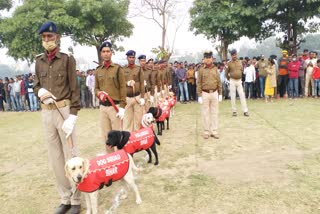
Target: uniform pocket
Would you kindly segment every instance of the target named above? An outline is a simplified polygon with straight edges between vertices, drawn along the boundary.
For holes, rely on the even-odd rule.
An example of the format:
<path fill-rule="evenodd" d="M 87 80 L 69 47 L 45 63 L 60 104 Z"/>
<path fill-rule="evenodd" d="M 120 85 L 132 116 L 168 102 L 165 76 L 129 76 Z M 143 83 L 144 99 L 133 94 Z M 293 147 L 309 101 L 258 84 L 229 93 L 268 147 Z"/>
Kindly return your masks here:
<path fill-rule="evenodd" d="M 98 74 L 98 76 L 97 77 L 100 89 L 102 89 L 100 88 L 104 86 L 105 79 L 103 74 Z"/>
<path fill-rule="evenodd" d="M 54 77 L 55 82 L 54 84 L 58 86 L 64 86 L 66 83 L 66 74 L 62 71 L 58 72 L 57 72 Z"/>
<path fill-rule="evenodd" d="M 40 72 L 39 77 L 39 78 L 41 85 L 45 85 L 45 84 L 47 81 L 47 72 L 43 71 L 45 72 Z"/>

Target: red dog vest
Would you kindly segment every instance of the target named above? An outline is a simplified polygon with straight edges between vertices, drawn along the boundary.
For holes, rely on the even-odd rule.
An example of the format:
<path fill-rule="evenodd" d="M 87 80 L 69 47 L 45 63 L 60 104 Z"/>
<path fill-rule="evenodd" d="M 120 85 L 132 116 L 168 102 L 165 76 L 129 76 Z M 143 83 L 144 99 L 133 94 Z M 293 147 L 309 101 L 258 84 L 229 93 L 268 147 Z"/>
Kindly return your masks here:
<path fill-rule="evenodd" d="M 130 133 L 130 137 L 123 149 L 124 149 L 127 153 L 132 154 L 141 150 L 144 150 L 150 148 L 154 141 L 154 135 L 152 127 L 148 127 L 135 131 L 134 131 Z"/>
<path fill-rule="evenodd" d="M 171 109 L 173 106 L 175 106 L 176 102 L 176 98 L 174 97 L 170 97 L 168 100 L 168 102 Z"/>
<path fill-rule="evenodd" d="M 158 119 L 156 119 L 156 121 L 160 121 L 161 122 L 165 121 L 166 118 L 170 117 L 170 107 L 169 105 L 165 105 L 161 103 L 158 105 L 159 106 L 157 107 L 162 109 L 162 113 Z"/>
<path fill-rule="evenodd" d="M 119 150 L 119 151 L 94 158 L 90 162 L 89 170 L 86 176 L 83 180 L 77 187 L 77 189 L 83 192 L 93 192 L 99 189 L 103 185 L 108 184 L 110 180 L 112 181 L 116 181 L 124 177 L 128 170 L 129 166 L 129 158 L 127 153 L 123 150 Z"/>

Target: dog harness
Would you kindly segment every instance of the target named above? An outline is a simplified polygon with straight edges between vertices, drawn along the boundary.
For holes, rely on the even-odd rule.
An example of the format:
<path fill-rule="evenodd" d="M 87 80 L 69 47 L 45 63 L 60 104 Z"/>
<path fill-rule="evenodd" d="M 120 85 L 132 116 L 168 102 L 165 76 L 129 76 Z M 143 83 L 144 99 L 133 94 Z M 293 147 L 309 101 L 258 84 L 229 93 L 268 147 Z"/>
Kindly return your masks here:
<path fill-rule="evenodd" d="M 90 164 L 88 173 L 80 184 L 78 184 L 77 189 L 83 192 L 93 192 L 99 189 L 103 188 L 104 185 L 110 186 L 113 182 L 118 180 L 124 177 L 128 171 L 129 165 L 129 158 L 127 153 L 123 150 L 119 150 L 119 151 L 94 158 L 94 159 L 90 160 Z"/>
<path fill-rule="evenodd" d="M 153 129 L 152 127 L 147 127 L 130 133 L 130 137 L 128 141 L 124 147 L 123 148 L 127 153 L 132 154 L 141 150 L 145 150 L 151 147 L 151 146 L 154 142 L 154 134 Z"/>

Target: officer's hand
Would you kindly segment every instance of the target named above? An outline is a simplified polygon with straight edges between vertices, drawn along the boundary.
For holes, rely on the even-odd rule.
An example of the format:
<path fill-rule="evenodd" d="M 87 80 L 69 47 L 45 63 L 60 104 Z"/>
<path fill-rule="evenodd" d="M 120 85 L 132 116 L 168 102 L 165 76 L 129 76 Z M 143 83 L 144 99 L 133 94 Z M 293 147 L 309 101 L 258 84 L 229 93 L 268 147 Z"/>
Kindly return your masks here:
<path fill-rule="evenodd" d="M 199 104 L 203 104 L 203 102 L 202 97 L 198 97 L 198 102 Z"/>
<path fill-rule="evenodd" d="M 98 94 L 98 98 L 101 102 L 105 102 L 107 99 L 108 95 L 109 94 L 103 91 L 100 91 Z"/>
<path fill-rule="evenodd" d="M 152 96 L 150 96 L 150 101 L 153 105 L 154 101 L 154 97 Z"/>
<path fill-rule="evenodd" d="M 168 87 L 169 91 L 172 87 L 172 85 L 169 85 Z"/>
<path fill-rule="evenodd" d="M 68 138 L 71 134 L 74 128 L 77 118 L 77 116 L 75 115 L 70 114 L 68 118 L 65 120 L 63 124 L 62 129 L 66 134 L 66 138 Z"/>
<path fill-rule="evenodd" d="M 38 92 L 38 97 L 39 97 L 41 102 L 47 105 L 50 104 L 54 103 L 54 100 L 56 100 L 56 97 L 50 92 L 44 88 L 40 88 Z"/>
<path fill-rule="evenodd" d="M 160 97 L 161 96 L 160 92 L 157 92 L 157 96 Z"/>
<path fill-rule="evenodd" d="M 115 115 L 122 120 L 123 120 L 125 111 L 125 109 L 120 107 L 118 113 Z"/>
<path fill-rule="evenodd" d="M 218 98 L 219 102 L 223 101 L 222 100 L 222 95 L 219 95 Z"/>
<path fill-rule="evenodd" d="M 163 90 L 161 91 L 163 95 L 165 94 L 165 90 Z"/>
<path fill-rule="evenodd" d="M 145 103 L 145 99 L 144 98 L 140 98 L 140 103 L 139 103 L 142 107 Z"/>
<path fill-rule="evenodd" d="M 144 80 L 144 81 L 144 85 L 146 88 L 147 84 L 146 80 Z"/>

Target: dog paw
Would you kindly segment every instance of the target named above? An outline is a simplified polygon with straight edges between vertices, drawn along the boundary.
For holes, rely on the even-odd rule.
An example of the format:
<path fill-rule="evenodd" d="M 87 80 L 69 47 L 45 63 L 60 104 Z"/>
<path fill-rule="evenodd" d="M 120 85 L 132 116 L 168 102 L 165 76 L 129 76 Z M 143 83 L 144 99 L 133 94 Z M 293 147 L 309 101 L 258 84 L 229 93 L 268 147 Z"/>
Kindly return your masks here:
<path fill-rule="evenodd" d="M 136 201 L 136 202 L 139 206 L 142 202 L 141 198 L 137 198 Z"/>
<path fill-rule="evenodd" d="M 156 162 L 155 161 L 154 165 L 158 165 L 160 163 Z"/>

